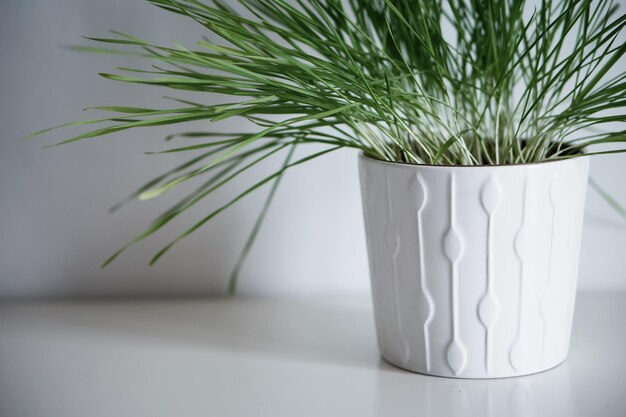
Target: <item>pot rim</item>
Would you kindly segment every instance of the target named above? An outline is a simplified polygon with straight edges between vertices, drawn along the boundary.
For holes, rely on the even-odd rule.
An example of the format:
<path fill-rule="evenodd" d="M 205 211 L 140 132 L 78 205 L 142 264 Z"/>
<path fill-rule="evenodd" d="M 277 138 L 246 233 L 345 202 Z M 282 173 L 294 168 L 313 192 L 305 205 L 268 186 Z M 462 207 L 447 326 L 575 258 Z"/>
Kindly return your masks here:
<path fill-rule="evenodd" d="M 395 162 L 382 160 L 366 155 L 364 151 L 360 151 L 359 156 L 362 159 L 377 163 L 396 166 L 402 166 L 418 168 L 422 167 L 429 168 L 440 168 L 444 169 L 457 168 L 491 169 L 496 168 L 515 168 L 542 166 L 548 164 L 553 164 L 570 162 L 579 159 L 586 159 L 591 156 L 584 153 L 550 160 L 545 160 L 533 162 L 510 164 L 478 165 L 445 165 L 423 164 L 415 164 L 403 162 Z"/>

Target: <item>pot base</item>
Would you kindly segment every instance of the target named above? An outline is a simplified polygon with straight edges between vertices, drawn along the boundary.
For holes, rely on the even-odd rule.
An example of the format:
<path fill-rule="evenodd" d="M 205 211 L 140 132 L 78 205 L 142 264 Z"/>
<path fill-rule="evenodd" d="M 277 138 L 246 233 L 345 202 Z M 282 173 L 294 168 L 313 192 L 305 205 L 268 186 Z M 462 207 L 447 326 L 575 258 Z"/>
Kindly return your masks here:
<path fill-rule="evenodd" d="M 559 366 L 565 362 L 568 356 L 554 363 L 540 369 L 517 373 L 513 372 L 509 374 L 504 373 L 495 375 L 476 374 L 478 375 L 464 374 L 461 377 L 450 372 L 435 372 L 431 371 L 429 372 L 421 368 L 415 369 L 405 366 L 386 357 L 382 354 L 380 354 L 380 358 L 389 364 L 397 368 L 414 373 L 427 376 L 456 379 L 481 379 L 485 380 L 494 379 L 506 379 L 527 376 L 533 375 L 549 371 Z"/>

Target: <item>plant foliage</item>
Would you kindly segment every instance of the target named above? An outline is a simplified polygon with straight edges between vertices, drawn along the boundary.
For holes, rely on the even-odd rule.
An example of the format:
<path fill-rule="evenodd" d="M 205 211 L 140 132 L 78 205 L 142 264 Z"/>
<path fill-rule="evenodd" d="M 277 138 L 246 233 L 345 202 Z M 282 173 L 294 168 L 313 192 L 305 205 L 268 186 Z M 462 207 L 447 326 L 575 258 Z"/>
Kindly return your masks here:
<path fill-rule="evenodd" d="M 388 0 L 240 0 L 227 3 L 220 0 L 149 0 L 153 5 L 187 17 L 222 40 L 216 43 L 204 38 L 192 50 L 181 46 L 160 46 L 116 31 L 113 38 L 89 38 L 104 46 L 80 48 L 97 52 L 130 53 L 155 64 L 149 69 L 123 69 L 121 74 L 100 74 L 115 81 L 231 96 L 231 102 L 214 105 L 179 100 L 177 108 L 102 107 L 98 110 L 113 112 L 113 116 L 69 125 L 107 124 L 61 141 L 68 143 L 133 128 L 241 118 L 257 126 L 256 130 L 219 134 L 211 131 L 180 133 L 177 139 L 196 138 L 192 144 L 165 149 L 163 153 L 183 152 L 192 154 L 188 162 L 141 187 L 131 198 L 149 199 L 199 176 L 207 178 L 200 187 L 154 221 L 131 245 L 158 231 L 170 221 L 249 168 L 280 152 L 286 155 L 281 167 L 202 219 L 155 255 L 153 263 L 175 244 L 240 199 L 264 185 L 273 183 L 269 196 L 242 255 L 242 262 L 255 236 L 284 171 L 340 148 L 355 148 L 377 159 L 416 164 L 467 165 L 515 164 L 578 156 L 583 149 L 589 154 L 621 151 L 596 151 L 593 145 L 625 142 L 625 131 L 619 128 L 626 119 L 626 72 L 623 60 L 626 48 L 622 34 L 626 21 L 613 0 Z M 294 148 L 313 143 L 320 145 L 310 155 L 294 160 Z M 233 291 L 240 262 L 230 284 Z"/>

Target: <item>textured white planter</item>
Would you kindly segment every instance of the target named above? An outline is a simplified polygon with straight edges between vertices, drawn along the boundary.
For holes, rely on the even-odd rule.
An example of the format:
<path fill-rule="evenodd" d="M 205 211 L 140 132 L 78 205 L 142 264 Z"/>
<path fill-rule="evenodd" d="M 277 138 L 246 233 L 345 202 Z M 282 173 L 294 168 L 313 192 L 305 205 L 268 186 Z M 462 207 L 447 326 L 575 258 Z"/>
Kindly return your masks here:
<path fill-rule="evenodd" d="M 482 167 L 460 167 L 422 166 L 382 162 L 361 155 L 360 172 L 377 334 L 381 354 L 388 361 L 405 369 L 432 375 L 467 378 L 488 378 L 518 376 L 546 370 L 560 364 L 567 357 L 574 306 L 583 213 L 589 164 L 588 157 L 534 164 Z"/>

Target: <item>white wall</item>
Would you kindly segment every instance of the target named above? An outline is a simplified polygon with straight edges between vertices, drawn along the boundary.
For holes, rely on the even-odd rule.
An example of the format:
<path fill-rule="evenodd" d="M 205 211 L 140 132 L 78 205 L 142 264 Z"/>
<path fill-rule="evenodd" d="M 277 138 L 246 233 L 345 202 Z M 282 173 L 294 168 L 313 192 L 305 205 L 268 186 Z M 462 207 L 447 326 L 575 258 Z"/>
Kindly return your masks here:
<path fill-rule="evenodd" d="M 43 141 L 19 142 L 19 138 L 41 128 L 85 116 L 79 110 L 86 106 L 118 104 L 163 105 L 160 95 L 170 92 L 119 84 L 99 78 L 96 74 L 132 62 L 126 58 L 82 54 L 63 49 L 63 45 L 80 43 L 80 35 L 105 35 L 107 29 L 115 29 L 160 42 L 179 41 L 190 45 L 203 31 L 192 23 L 137 0 L 26 0 L 0 3 L 0 298 L 58 296 L 194 295 L 224 292 L 230 270 L 254 220 L 262 195 L 246 200 L 176 247 L 156 267 L 147 267 L 148 258 L 179 231 L 265 170 L 252 173 L 159 235 L 132 249 L 104 271 L 98 266 L 109 254 L 142 230 L 149 221 L 182 194 L 175 192 L 155 201 L 133 204 L 113 216 L 106 209 L 139 185 L 182 160 L 180 156 L 144 156 L 143 151 L 165 148 L 161 138 L 178 128 L 157 128 L 134 131 L 64 147 L 42 150 Z M 242 293 L 319 293 L 364 292 L 368 289 L 367 266 L 354 152 L 342 151 L 301 167 L 286 177 L 240 280 Z M 580 288 L 586 290 L 626 290 L 626 224 L 595 193 L 589 193 L 581 264 Z M 626 204 L 626 160 L 624 155 L 594 159 L 591 174 L 620 200 Z"/>

